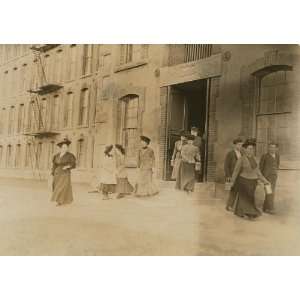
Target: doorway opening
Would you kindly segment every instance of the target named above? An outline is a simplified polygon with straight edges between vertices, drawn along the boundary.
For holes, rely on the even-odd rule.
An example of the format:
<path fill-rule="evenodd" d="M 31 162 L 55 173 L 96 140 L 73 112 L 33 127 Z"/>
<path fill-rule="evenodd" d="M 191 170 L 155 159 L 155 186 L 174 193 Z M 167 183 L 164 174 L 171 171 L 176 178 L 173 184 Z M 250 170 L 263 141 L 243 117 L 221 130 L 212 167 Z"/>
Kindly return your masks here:
<path fill-rule="evenodd" d="M 171 180 L 172 174 L 171 158 L 174 150 L 175 142 L 180 139 L 180 132 L 183 130 L 189 133 L 192 127 L 197 127 L 199 131 L 198 134 L 202 139 L 202 145 L 200 148 L 202 164 L 201 171 L 200 173 L 196 174 L 197 181 L 202 182 L 206 181 L 207 175 L 207 161 L 208 123 L 208 107 L 209 103 L 208 98 L 208 79 L 198 80 L 169 86 L 168 105 L 168 116 L 167 133 L 168 137 L 166 170 L 165 171 L 165 180 Z"/>

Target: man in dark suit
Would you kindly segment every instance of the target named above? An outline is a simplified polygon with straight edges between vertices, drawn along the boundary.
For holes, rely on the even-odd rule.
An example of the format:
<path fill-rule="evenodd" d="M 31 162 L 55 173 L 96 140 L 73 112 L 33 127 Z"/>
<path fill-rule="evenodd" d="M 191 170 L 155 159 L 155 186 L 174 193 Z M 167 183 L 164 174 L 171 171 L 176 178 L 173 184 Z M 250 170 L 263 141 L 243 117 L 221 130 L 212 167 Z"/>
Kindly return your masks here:
<path fill-rule="evenodd" d="M 227 153 L 226 157 L 225 158 L 224 166 L 225 178 L 226 182 L 230 182 L 237 160 L 242 156 L 241 151 L 243 143 L 243 140 L 240 138 L 238 138 L 233 141 L 233 149 Z M 233 211 L 234 207 L 235 200 L 237 196 L 237 190 L 235 186 L 234 185 L 230 191 L 229 196 L 229 197 L 227 201 L 226 208 L 229 211 Z"/>
<path fill-rule="evenodd" d="M 277 175 L 280 163 L 280 157 L 278 151 L 278 147 L 276 143 L 272 142 L 270 142 L 268 148 L 268 153 L 262 155 L 260 161 L 260 169 L 265 178 L 271 183 L 272 193 L 267 195 L 266 196 L 263 207 L 263 210 L 265 213 L 274 214 L 274 204 L 275 190 L 277 178 Z"/>

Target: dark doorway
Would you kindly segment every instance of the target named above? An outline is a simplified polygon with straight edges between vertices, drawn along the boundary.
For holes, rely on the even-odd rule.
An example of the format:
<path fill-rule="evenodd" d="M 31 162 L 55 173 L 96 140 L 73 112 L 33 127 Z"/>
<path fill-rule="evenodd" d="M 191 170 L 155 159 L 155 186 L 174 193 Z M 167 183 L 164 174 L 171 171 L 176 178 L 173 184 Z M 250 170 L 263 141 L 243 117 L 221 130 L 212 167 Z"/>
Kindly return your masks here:
<path fill-rule="evenodd" d="M 169 105 L 168 128 L 168 145 L 167 162 L 165 176 L 166 174 L 166 180 L 171 180 L 172 169 L 171 164 L 171 158 L 173 153 L 175 142 L 180 139 L 180 132 L 183 130 L 190 132 L 192 126 L 199 128 L 199 134 L 203 139 L 204 142 L 201 153 L 202 157 L 202 171 L 197 181 L 205 181 L 207 170 L 207 157 L 205 141 L 207 141 L 207 124 L 208 120 L 207 113 L 208 108 L 207 91 L 207 80 L 198 80 L 196 81 L 182 83 L 170 86 L 169 91 Z"/>

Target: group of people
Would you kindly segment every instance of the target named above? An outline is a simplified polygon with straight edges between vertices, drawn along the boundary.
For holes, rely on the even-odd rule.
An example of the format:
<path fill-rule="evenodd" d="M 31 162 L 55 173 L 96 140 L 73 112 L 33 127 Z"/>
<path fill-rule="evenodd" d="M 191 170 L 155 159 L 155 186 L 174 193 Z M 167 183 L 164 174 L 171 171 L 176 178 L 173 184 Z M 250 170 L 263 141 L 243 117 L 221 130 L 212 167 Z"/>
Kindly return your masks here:
<path fill-rule="evenodd" d="M 270 214 L 274 214 L 274 200 L 278 169 L 280 164 L 280 158 L 277 144 L 273 142 L 269 143 L 268 148 L 268 152 L 262 155 L 259 162 L 257 160 L 255 156 L 255 151 L 256 143 L 255 139 L 248 139 L 244 141 L 238 138 L 233 141 L 234 148 L 227 153 L 224 164 L 225 178 L 226 182 L 229 182 L 231 187 L 226 207 L 227 211 L 233 211 L 235 215 L 250 220 L 252 220 L 260 216 L 262 212 Z M 257 205 L 255 200 L 256 190 L 259 184 L 264 184 L 266 191 L 262 211 Z"/>
<path fill-rule="evenodd" d="M 153 149 L 149 145 L 151 141 L 147 136 L 140 136 L 141 146 L 137 154 L 137 164 L 139 171 L 135 187 L 132 186 L 128 179 L 126 164 L 125 150 L 123 146 L 119 144 L 105 146 L 104 155 L 102 162 L 98 179 L 98 191 L 102 193 L 104 201 L 110 199 L 112 194 L 117 194 L 116 198 L 121 198 L 133 193 L 138 197 L 152 196 L 158 194 L 159 191 L 154 179 L 155 157 Z M 53 176 L 52 187 L 52 195 L 51 200 L 56 202 L 58 206 L 71 203 L 73 199 L 71 180 L 71 170 L 76 167 L 76 159 L 74 155 L 67 150 L 71 142 L 69 139 L 65 138 L 56 145 L 60 148 L 59 153 L 55 154 L 53 158 L 53 164 L 51 174 Z"/>
<path fill-rule="evenodd" d="M 201 175 L 202 167 L 203 150 L 204 144 L 203 140 L 198 134 L 198 128 L 192 126 L 190 134 L 184 131 L 180 132 L 180 140 L 176 141 L 171 161 L 171 165 L 173 168 L 171 177 L 176 180 L 175 188 L 187 192 L 188 194 L 194 191 L 195 183 Z"/>
<path fill-rule="evenodd" d="M 243 140 L 238 138 L 233 141 L 233 149 L 227 153 L 224 164 L 225 180 L 229 184 L 230 188 L 226 209 L 233 212 L 237 216 L 253 220 L 262 214 L 261 210 L 257 207 L 255 199 L 256 189 L 260 183 L 270 187 L 271 192 L 266 193 L 262 211 L 265 213 L 274 214 L 274 200 L 277 177 L 277 172 L 280 162 L 277 144 L 272 142 L 268 147 L 268 152 L 263 154 L 259 163 L 255 157 L 255 151 L 256 143 L 254 139 Z M 158 194 L 159 190 L 154 178 L 155 158 L 154 151 L 149 145 L 151 141 L 147 136 L 140 136 L 141 146 L 137 153 L 139 173 L 134 187 L 129 183 L 126 165 L 125 148 L 119 144 L 106 146 L 102 162 L 98 188 L 102 192 L 104 200 L 110 199 L 111 195 L 116 193 L 118 199 L 133 193 L 136 197 L 152 196 Z M 171 162 L 173 168 L 172 178 L 176 180 L 175 188 L 189 193 L 194 191 L 195 183 L 202 170 L 203 160 L 202 156 L 204 144 L 203 140 L 198 134 L 197 128 L 193 127 L 191 133 L 181 132 L 181 137 L 175 144 Z M 56 202 L 58 206 L 71 203 L 73 199 L 71 180 L 71 170 L 76 167 L 76 157 L 68 151 L 71 141 L 66 138 L 57 144 L 61 151 L 53 156 L 53 164 L 51 173 L 53 177 L 52 186 L 52 195 L 51 200 Z"/>
<path fill-rule="evenodd" d="M 129 182 L 128 177 L 125 159 L 125 149 L 119 144 L 106 146 L 104 153 L 104 156 L 100 170 L 99 187 L 99 191 L 102 191 L 104 201 L 105 200 L 109 199 L 110 195 L 117 193 L 117 198 L 121 198 L 127 195 L 134 193 L 136 197 L 152 196 L 158 194 L 158 188 L 153 177 L 155 165 L 155 157 L 153 149 L 149 145 L 151 141 L 149 137 L 143 136 L 140 137 L 141 146 L 137 154 L 137 164 L 139 171 L 137 182 L 134 188 Z"/>

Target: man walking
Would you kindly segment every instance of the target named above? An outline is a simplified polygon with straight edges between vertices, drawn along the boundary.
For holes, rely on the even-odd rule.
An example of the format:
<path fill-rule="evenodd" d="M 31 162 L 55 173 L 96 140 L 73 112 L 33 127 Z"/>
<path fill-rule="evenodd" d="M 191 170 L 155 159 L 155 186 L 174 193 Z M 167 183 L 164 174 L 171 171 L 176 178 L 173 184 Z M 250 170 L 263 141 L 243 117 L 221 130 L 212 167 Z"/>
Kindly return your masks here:
<path fill-rule="evenodd" d="M 262 155 L 261 159 L 260 160 L 260 169 L 264 177 L 271 183 L 272 193 L 273 194 L 267 194 L 264 202 L 263 209 L 264 213 L 274 214 L 274 204 L 275 190 L 277 178 L 277 175 L 280 163 L 280 157 L 278 151 L 278 147 L 276 143 L 272 142 L 270 142 L 268 148 L 268 153 Z"/>
<path fill-rule="evenodd" d="M 241 151 L 243 143 L 243 140 L 240 138 L 238 138 L 233 141 L 233 149 L 226 154 L 224 165 L 225 179 L 226 183 L 230 181 L 237 161 L 241 156 Z M 237 191 L 236 186 L 233 186 L 230 191 L 226 206 L 226 210 L 231 211 L 233 211 L 234 207 L 235 200 L 237 196 Z"/>

